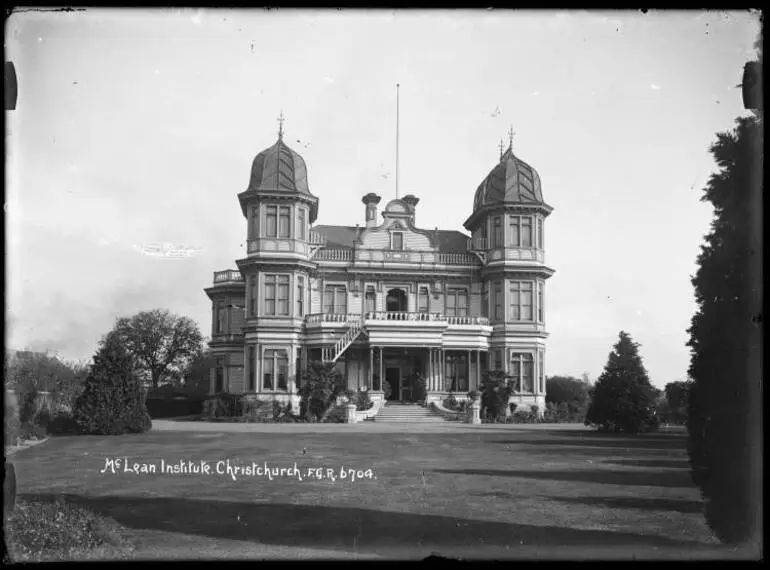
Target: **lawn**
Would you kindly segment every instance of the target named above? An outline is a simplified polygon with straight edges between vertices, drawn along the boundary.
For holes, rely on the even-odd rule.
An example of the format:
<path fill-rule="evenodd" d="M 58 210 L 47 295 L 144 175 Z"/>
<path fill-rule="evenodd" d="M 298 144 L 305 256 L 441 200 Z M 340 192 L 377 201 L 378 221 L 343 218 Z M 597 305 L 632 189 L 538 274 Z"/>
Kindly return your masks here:
<path fill-rule="evenodd" d="M 580 431 L 480 428 L 421 433 L 418 425 L 414 433 L 331 432 L 327 433 L 276 433 L 160 432 L 114 437 L 78 436 L 56 438 L 14 456 L 20 493 L 25 501 L 54 501 L 58 496 L 117 521 L 129 530 L 139 558 L 207 557 L 330 558 L 364 557 L 413 558 L 437 554 L 452 557 L 535 558 L 682 558 L 730 556 L 731 552 L 717 545 L 704 523 L 698 492 L 690 480 L 683 433 L 628 437 Z M 259 474 L 216 474 L 219 459 L 234 465 L 287 468 L 297 464 L 300 476 L 284 473 L 271 480 Z M 161 460 L 170 465 L 182 460 L 209 464 L 211 474 L 141 473 L 142 463 L 160 468 Z M 127 472 L 122 464 L 101 474 L 112 458 L 125 458 L 139 473 Z M 340 468 L 360 470 L 363 479 L 340 479 Z M 310 476 L 310 469 L 321 468 L 322 479 Z"/>

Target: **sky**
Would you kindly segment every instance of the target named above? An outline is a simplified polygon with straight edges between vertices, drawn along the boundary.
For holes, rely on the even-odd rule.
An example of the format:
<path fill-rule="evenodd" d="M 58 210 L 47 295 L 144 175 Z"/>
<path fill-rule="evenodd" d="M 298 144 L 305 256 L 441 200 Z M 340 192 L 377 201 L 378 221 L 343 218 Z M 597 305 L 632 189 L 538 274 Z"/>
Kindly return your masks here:
<path fill-rule="evenodd" d="M 396 147 L 396 83 L 399 87 L 399 193 L 418 196 L 416 219 L 418 227 L 464 230 L 476 188 L 498 161 L 500 140 L 513 128 L 515 154 L 539 172 L 545 201 L 555 209 L 545 222 L 546 263 L 556 271 L 546 284 L 547 375 L 599 376 L 621 329 L 634 338 L 654 386 L 685 378 L 689 359 L 687 327 L 696 308 L 690 277 L 712 217 L 712 206 L 699 200 L 714 164 L 708 147 L 743 114 L 740 84 L 744 62 L 754 59 L 759 15 L 749 12 L 401 11 L 160 9 L 156 10 L 91 9 L 80 12 L 18 12 L 5 21 L 6 60 L 14 61 L 19 83 L 17 109 L 6 113 L 6 346 L 49 351 L 68 359 L 89 359 L 116 318 L 159 307 L 196 320 L 205 336 L 211 332 L 211 304 L 204 292 L 216 270 L 235 268 L 235 259 L 245 257 L 246 223 L 235 196 L 247 188 L 252 158 L 277 140 L 279 113 L 284 112 L 284 139 L 307 162 L 310 190 L 320 199 L 318 224 L 364 225 L 363 195 L 374 191 L 386 201 L 395 197 Z M 140 248 L 159 241 L 198 249 L 193 256 L 175 259 L 147 256 Z"/>

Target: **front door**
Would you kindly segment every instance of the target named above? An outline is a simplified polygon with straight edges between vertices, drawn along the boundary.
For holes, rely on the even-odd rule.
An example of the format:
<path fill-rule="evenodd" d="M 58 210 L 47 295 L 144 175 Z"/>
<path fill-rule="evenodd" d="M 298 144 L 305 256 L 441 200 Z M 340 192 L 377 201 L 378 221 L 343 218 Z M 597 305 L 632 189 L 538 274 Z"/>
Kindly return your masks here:
<path fill-rule="evenodd" d="M 401 399 L 400 392 L 400 368 L 385 368 L 385 379 L 389 384 L 391 389 L 391 393 L 387 400 L 395 401 L 399 401 Z"/>

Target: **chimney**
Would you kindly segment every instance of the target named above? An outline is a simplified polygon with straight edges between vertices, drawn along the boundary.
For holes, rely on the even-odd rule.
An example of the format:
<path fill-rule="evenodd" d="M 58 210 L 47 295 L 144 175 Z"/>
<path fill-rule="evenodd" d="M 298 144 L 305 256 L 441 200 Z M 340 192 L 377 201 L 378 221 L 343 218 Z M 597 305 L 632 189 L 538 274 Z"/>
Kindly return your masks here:
<path fill-rule="evenodd" d="M 377 206 L 381 200 L 381 197 L 373 193 L 370 193 L 362 198 L 362 202 L 366 205 L 365 212 L 366 228 L 377 227 Z"/>
<path fill-rule="evenodd" d="M 415 209 L 420 199 L 410 194 L 403 197 L 402 200 L 404 202 L 408 205 L 411 216 L 410 215 L 410 220 L 414 226 L 415 222 Z"/>

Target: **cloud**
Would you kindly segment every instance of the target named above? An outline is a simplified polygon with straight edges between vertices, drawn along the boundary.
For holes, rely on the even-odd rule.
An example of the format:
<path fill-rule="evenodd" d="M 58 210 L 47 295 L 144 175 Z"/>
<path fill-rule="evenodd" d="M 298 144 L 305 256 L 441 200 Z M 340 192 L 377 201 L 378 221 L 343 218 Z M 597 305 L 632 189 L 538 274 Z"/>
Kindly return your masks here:
<path fill-rule="evenodd" d="M 656 90 L 660 90 L 661 88 L 660 86 L 655 84 L 651 84 L 650 87 L 651 89 Z"/>

